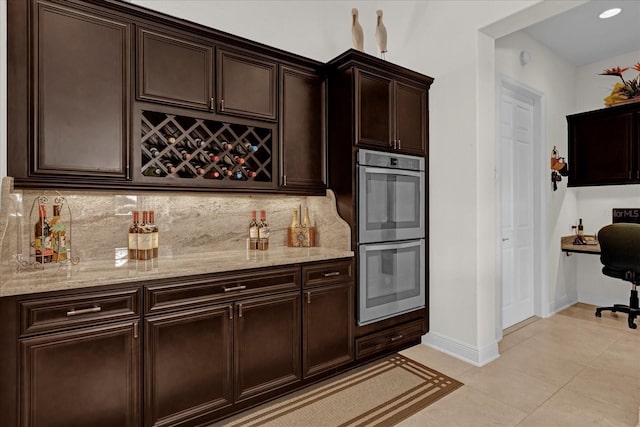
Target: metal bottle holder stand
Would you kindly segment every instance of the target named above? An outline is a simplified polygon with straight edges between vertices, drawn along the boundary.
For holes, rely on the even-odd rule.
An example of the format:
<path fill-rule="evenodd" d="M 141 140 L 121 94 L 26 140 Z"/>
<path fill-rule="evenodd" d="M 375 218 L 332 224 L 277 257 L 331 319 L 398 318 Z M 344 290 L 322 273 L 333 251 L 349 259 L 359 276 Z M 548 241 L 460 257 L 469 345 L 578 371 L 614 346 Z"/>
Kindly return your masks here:
<path fill-rule="evenodd" d="M 17 272 L 29 270 L 41 270 L 55 266 L 67 265 L 70 263 L 73 265 L 79 264 L 80 260 L 79 256 L 73 256 L 72 243 L 72 216 L 69 204 L 64 196 L 57 192 L 56 193 L 52 204 L 60 206 L 60 215 L 61 222 L 65 226 L 57 228 L 55 223 L 51 229 L 51 234 L 59 240 L 56 242 L 50 241 L 46 243 L 42 241 L 36 244 L 35 228 L 39 221 L 39 215 L 40 205 L 47 205 L 49 202 L 49 197 L 46 192 L 35 197 L 30 210 L 29 219 L 29 229 L 30 241 L 29 258 L 27 261 L 18 255 L 15 262 Z M 40 237 L 45 235 L 45 224 L 41 224 L 41 230 Z M 42 251 L 39 255 L 38 250 Z"/>

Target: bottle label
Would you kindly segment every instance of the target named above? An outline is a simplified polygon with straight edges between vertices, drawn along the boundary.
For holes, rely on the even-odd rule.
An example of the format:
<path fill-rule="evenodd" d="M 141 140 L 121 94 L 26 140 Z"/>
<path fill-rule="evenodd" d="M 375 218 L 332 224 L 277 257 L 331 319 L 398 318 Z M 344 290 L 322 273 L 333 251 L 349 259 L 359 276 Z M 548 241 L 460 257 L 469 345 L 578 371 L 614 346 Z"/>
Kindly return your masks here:
<path fill-rule="evenodd" d="M 152 249 L 151 233 L 138 233 L 138 250 L 148 250 Z"/>
<path fill-rule="evenodd" d="M 138 234 L 136 233 L 129 233 L 128 245 L 128 249 L 133 250 L 137 249 L 138 241 Z"/>
<path fill-rule="evenodd" d="M 257 226 L 253 226 L 249 228 L 249 237 L 252 239 L 257 239 L 258 237 L 259 231 Z"/>
<path fill-rule="evenodd" d="M 159 246 L 159 233 L 157 232 L 152 232 L 151 235 L 151 241 L 152 249 L 157 249 Z"/>
<path fill-rule="evenodd" d="M 262 239 L 268 239 L 269 237 L 270 230 L 268 226 L 264 226 L 259 229 L 259 238 Z"/>

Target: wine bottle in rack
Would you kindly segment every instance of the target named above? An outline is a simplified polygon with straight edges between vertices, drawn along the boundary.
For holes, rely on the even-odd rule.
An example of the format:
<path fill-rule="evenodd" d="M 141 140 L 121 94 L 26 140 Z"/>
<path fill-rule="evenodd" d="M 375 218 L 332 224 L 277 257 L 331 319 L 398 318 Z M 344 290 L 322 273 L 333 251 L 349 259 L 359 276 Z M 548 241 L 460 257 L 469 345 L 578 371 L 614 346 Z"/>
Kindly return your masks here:
<path fill-rule="evenodd" d="M 210 178 L 215 179 L 220 179 L 221 177 L 220 173 L 217 170 L 213 169 L 212 169 L 207 176 Z"/>
<path fill-rule="evenodd" d="M 152 254 L 152 258 L 158 258 L 159 246 L 159 229 L 155 221 L 155 214 L 153 210 L 149 210 L 149 224 L 151 228 L 151 238 Z"/>
<path fill-rule="evenodd" d="M 181 148 L 179 151 L 181 156 L 183 160 L 187 160 L 191 158 L 191 153 L 185 148 Z"/>
<path fill-rule="evenodd" d="M 52 247 L 50 227 L 46 212 L 46 205 L 40 203 L 39 208 L 39 218 L 34 227 L 34 244 L 36 257 L 36 261 L 42 264 L 51 262 L 52 254 L 53 250 Z"/>
<path fill-rule="evenodd" d="M 67 260 L 68 254 L 66 235 L 66 225 L 61 217 L 61 211 L 62 205 L 58 204 L 53 204 L 53 215 L 50 221 L 50 230 L 52 238 L 53 247 L 52 262 L 62 262 Z"/>
<path fill-rule="evenodd" d="M 257 174 L 255 171 L 251 170 L 247 167 L 244 164 L 243 166 L 242 164 L 241 169 L 246 176 L 250 178 L 254 178 Z"/>
<path fill-rule="evenodd" d="M 166 169 L 169 174 L 172 174 L 176 172 L 176 167 L 174 163 L 170 161 L 166 161 L 165 160 L 164 165 Z"/>
<path fill-rule="evenodd" d="M 261 210 L 260 216 L 260 220 L 258 232 L 259 236 L 258 243 L 258 250 L 268 250 L 269 246 L 270 228 L 266 218 L 266 210 Z"/>
<path fill-rule="evenodd" d="M 143 172 L 143 175 L 146 176 L 162 176 L 162 171 L 159 167 L 153 166 L 149 166 L 151 167 L 147 167 Z"/>
<path fill-rule="evenodd" d="M 148 222 L 148 211 L 142 211 L 142 222 L 138 228 L 138 249 L 137 253 L 138 255 L 137 259 L 142 260 L 151 260 L 153 252 L 152 243 L 152 232 Z"/>
<path fill-rule="evenodd" d="M 151 146 L 148 148 L 151 155 L 151 156 L 155 158 L 160 156 L 160 150 L 155 146 Z"/>
<path fill-rule="evenodd" d="M 239 164 L 243 164 L 245 163 L 245 159 L 242 157 L 235 155 L 233 155 L 233 160 L 234 158 L 235 163 Z"/>
<path fill-rule="evenodd" d="M 206 174 L 206 168 L 199 164 L 195 164 L 194 166 L 196 169 L 196 173 L 197 171 L 198 175 L 203 176 Z"/>
<path fill-rule="evenodd" d="M 231 177 L 233 174 L 233 170 L 225 166 L 224 166 L 221 168 L 222 170 L 223 175 L 227 177 Z"/>
<path fill-rule="evenodd" d="M 258 250 L 258 241 L 259 237 L 258 232 L 259 226 L 256 217 L 256 210 L 252 210 L 252 218 L 249 225 L 249 250 Z"/>
<path fill-rule="evenodd" d="M 139 218 L 139 211 L 135 210 L 137 211 L 133 211 L 133 221 L 129 228 L 128 235 L 128 243 L 129 259 L 132 260 L 138 259 L 138 240 Z"/>

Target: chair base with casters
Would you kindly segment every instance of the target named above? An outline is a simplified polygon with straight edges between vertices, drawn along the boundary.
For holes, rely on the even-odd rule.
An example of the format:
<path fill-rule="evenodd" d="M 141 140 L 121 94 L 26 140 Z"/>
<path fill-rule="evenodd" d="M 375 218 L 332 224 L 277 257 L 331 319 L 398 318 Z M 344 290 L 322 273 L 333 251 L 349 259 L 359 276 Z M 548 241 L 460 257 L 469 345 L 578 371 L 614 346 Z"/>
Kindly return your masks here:
<path fill-rule="evenodd" d="M 637 329 L 636 318 L 640 318 L 640 311 L 637 287 L 640 286 L 640 224 L 626 223 L 615 223 L 599 229 L 598 238 L 601 248 L 601 263 L 603 264 L 602 273 L 607 276 L 623 280 L 631 283 L 632 287 L 629 300 L 629 305 L 615 304 L 611 307 L 598 307 L 595 313 L 596 317 L 602 317 L 602 311 L 620 312 L 628 314 L 628 326 L 632 329 Z"/>
<path fill-rule="evenodd" d="M 602 311 L 611 311 L 612 313 L 619 312 L 628 313 L 628 324 L 629 328 L 634 329 L 638 328 L 635 322 L 636 317 L 640 317 L 640 309 L 639 304 L 638 293 L 635 285 L 634 284 L 631 292 L 630 301 L 629 305 L 615 304 L 611 307 L 601 307 L 597 308 L 595 313 L 596 317 L 602 317 Z"/>

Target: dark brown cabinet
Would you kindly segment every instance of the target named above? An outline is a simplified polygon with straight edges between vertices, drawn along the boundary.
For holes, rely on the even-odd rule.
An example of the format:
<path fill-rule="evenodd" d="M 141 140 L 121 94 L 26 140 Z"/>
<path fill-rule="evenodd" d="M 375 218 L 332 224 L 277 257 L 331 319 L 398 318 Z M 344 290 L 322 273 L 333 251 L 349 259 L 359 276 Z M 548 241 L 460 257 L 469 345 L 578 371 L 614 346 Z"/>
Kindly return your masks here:
<path fill-rule="evenodd" d="M 22 366 L 20 383 L 21 391 L 21 426 L 125 426 L 136 427 L 140 425 L 140 402 L 139 383 L 140 373 L 138 321 L 132 321 L 31 337 L 20 340 Z"/>
<path fill-rule="evenodd" d="M 233 401 L 233 334 L 232 305 L 222 305 L 151 317 L 145 320 L 145 426 L 169 426 L 181 421 L 207 416 L 211 417 L 213 412 L 232 405 Z"/>
<path fill-rule="evenodd" d="M 281 164 L 280 162 L 281 177 L 280 186 L 289 189 L 297 188 L 324 191 L 326 187 L 326 164 L 325 160 L 326 140 L 326 125 L 325 121 L 326 101 L 325 79 L 320 75 L 310 70 L 297 69 L 283 66 L 280 73 L 280 103 L 281 107 L 280 118 Z"/>
<path fill-rule="evenodd" d="M 259 395 L 273 392 L 285 386 L 293 384 L 301 380 L 300 351 L 300 291 L 280 295 L 257 298 L 236 303 L 235 361 L 234 377 L 235 381 L 235 401 L 240 402 Z"/>
<path fill-rule="evenodd" d="M 426 104 L 427 90 L 423 87 L 401 82 L 384 76 L 357 69 L 355 69 L 356 90 L 356 144 L 359 146 L 396 151 L 408 154 L 424 155 L 426 150 L 427 128 L 427 115 Z"/>
<path fill-rule="evenodd" d="M 138 28 L 137 39 L 138 43 L 137 64 L 137 95 L 140 100 L 159 102 L 184 107 L 203 110 L 209 110 L 214 108 L 213 79 L 213 46 L 205 43 L 176 36 L 175 32 L 170 35 L 163 32 L 145 28 Z"/>
<path fill-rule="evenodd" d="M 9 141 L 12 161 L 8 162 L 8 174 L 20 178 L 33 177 L 34 180 L 51 178 L 88 180 L 95 179 L 124 180 L 128 178 L 130 89 L 130 25 L 98 10 L 78 10 L 45 1 L 31 2 L 31 70 L 32 76 L 31 85 L 32 133 L 20 126 L 21 122 L 12 123 Z M 25 30 L 20 30 L 10 44 L 12 52 L 26 46 L 22 41 L 30 39 Z M 11 12 L 15 17 L 25 12 L 26 2 L 11 2 Z M 26 92 L 19 93 L 27 86 L 19 86 L 12 89 L 10 96 L 25 96 Z M 27 50 L 17 53 L 18 57 L 29 54 Z M 12 85 L 21 79 L 12 75 Z"/>
<path fill-rule="evenodd" d="M 352 261 L 344 261 L 323 263 L 311 266 L 303 267 L 303 343 L 302 348 L 303 370 L 305 379 L 352 362 L 354 358 L 354 341 L 353 337 L 354 313 L 354 297 L 352 267 Z"/>
<path fill-rule="evenodd" d="M 276 62 L 263 59 L 253 54 L 241 53 L 218 48 L 216 72 L 217 77 L 218 105 L 216 110 L 220 113 L 269 120 L 275 120 L 277 115 L 277 66 Z"/>
<path fill-rule="evenodd" d="M 640 183 L 640 106 L 627 105 L 567 116 L 568 128 L 568 154 L 569 178 L 568 185 L 576 187 L 581 186 L 631 184 Z"/>

